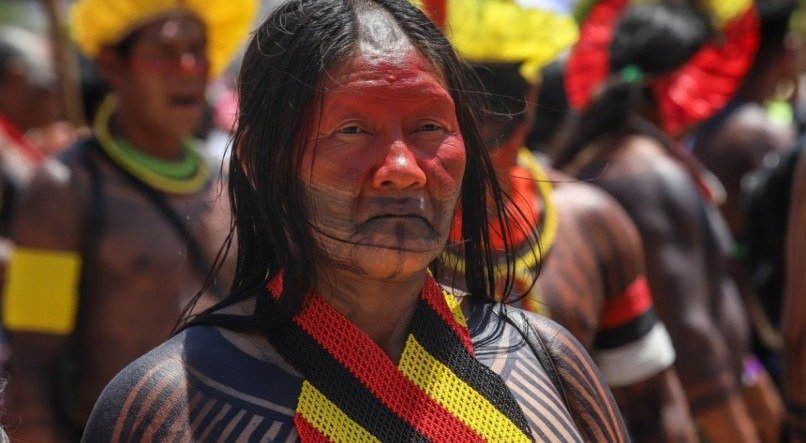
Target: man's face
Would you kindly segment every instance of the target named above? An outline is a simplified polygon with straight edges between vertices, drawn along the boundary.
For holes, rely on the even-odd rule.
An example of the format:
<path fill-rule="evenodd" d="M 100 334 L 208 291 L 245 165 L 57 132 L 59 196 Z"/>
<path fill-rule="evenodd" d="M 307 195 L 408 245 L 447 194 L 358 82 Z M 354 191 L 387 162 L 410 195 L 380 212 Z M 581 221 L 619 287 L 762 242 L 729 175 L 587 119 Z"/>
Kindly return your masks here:
<path fill-rule="evenodd" d="M 196 127 L 204 110 L 206 84 L 209 72 L 205 26 L 193 15 L 183 14 L 164 19 L 147 25 L 137 31 L 128 57 L 122 61 L 111 77 L 112 86 L 118 96 L 122 106 L 127 106 L 147 130 L 183 137 L 190 135 Z"/>
<path fill-rule="evenodd" d="M 305 143 L 301 173 L 314 237 L 325 260 L 323 264 L 381 280 L 404 279 L 420 273 L 442 251 L 450 229 L 452 216 L 458 200 L 465 163 L 465 148 L 455 112 L 454 102 L 431 66 L 412 48 L 401 55 L 390 56 L 364 51 L 355 59 L 341 68 L 326 82 L 321 111 L 314 119 L 314 124 Z"/>

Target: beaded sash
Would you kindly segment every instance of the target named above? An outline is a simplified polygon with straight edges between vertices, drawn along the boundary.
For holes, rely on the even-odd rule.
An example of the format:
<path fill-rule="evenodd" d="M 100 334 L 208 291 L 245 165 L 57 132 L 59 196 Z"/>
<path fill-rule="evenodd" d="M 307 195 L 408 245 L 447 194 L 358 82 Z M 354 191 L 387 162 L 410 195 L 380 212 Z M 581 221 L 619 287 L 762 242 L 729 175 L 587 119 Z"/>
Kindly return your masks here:
<path fill-rule="evenodd" d="M 306 377 L 298 401 L 294 423 L 303 442 L 338 441 L 360 442 L 379 441 L 433 441 L 437 442 L 534 441 L 525 416 L 502 379 L 476 359 L 463 314 L 453 296 L 444 292 L 430 275 L 426 280 L 400 362 L 397 367 L 368 336 L 318 295 L 312 294 L 301 311 L 288 326 L 267 333 L 268 338 L 282 356 Z M 281 290 L 282 278 L 274 278 L 267 286 L 272 304 Z"/>

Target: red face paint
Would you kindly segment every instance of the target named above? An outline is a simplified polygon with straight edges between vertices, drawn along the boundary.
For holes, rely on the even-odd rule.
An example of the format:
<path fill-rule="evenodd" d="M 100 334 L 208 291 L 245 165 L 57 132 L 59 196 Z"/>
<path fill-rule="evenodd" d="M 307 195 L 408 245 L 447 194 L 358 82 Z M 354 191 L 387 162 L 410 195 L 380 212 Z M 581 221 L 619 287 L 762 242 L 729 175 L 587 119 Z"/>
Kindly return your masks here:
<path fill-rule="evenodd" d="M 205 90 L 210 67 L 207 51 L 206 28 L 200 20 L 189 14 L 183 14 L 150 23 L 139 29 L 127 58 L 123 76 L 113 84 L 120 101 L 125 101 L 128 108 L 135 109 L 138 116 L 151 132 L 183 136 L 189 136 L 197 126 L 204 110 L 205 103 Z"/>
<path fill-rule="evenodd" d="M 321 108 L 306 141 L 301 173 L 307 196 L 312 228 L 321 249 L 328 258 L 340 268 L 382 278 L 402 277 L 422 272 L 430 261 L 437 257 L 445 244 L 460 191 L 465 164 L 465 149 L 452 99 L 432 67 L 412 49 L 404 54 L 392 57 L 365 51 L 351 63 L 336 71 L 326 84 Z"/>

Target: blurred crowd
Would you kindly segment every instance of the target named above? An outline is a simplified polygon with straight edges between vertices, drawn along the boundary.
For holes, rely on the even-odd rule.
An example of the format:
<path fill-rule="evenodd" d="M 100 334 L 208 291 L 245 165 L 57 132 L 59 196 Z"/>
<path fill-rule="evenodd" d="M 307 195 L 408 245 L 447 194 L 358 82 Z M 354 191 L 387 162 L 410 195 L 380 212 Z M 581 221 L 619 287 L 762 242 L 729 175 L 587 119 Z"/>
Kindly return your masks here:
<path fill-rule="evenodd" d="M 582 0 L 578 1 L 424 0 L 418 4 L 445 33 L 485 86 L 481 134 L 522 232 L 499 234 L 498 241 L 520 247 L 514 287 L 499 288 L 502 300 L 551 318 L 567 328 L 591 354 L 612 391 L 634 441 L 806 442 L 806 154 L 806 5 L 794 0 Z M 0 4 L 0 272 L 2 323 L 0 365 L 5 383 L 0 421 L 12 440 L 37 442 L 78 440 L 101 390 L 122 368 L 170 336 L 180 317 L 211 305 L 230 290 L 237 252 L 219 253 L 235 239 L 226 192 L 231 136 L 237 124 L 239 52 L 248 34 L 276 3 L 245 0 L 85 0 L 65 1 L 3 0 Z M 448 245 L 444 258 L 461 263 L 463 258 Z"/>

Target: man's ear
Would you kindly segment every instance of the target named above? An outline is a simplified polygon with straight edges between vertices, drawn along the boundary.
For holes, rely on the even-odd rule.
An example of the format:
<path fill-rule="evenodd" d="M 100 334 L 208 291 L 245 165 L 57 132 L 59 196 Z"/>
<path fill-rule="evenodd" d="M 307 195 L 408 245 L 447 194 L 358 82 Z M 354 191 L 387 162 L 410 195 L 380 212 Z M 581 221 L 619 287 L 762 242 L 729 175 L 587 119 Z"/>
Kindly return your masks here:
<path fill-rule="evenodd" d="M 100 73 L 103 78 L 109 85 L 112 89 L 116 89 L 122 80 L 122 76 L 126 65 L 125 61 L 122 56 L 112 49 L 110 48 L 102 48 L 95 60 L 97 66 Z"/>

